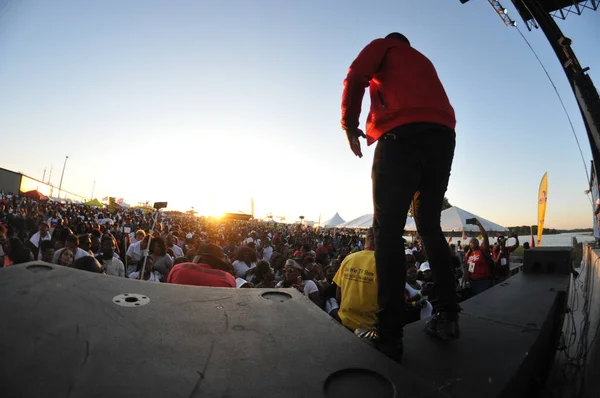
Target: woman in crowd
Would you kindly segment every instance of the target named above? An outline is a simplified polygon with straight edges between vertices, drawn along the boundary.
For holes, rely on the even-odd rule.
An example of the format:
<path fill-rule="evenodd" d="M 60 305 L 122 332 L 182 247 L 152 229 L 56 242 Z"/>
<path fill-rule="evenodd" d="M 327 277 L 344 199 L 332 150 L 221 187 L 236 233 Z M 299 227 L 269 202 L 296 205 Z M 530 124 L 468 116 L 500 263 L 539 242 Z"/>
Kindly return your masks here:
<path fill-rule="evenodd" d="M 70 248 L 64 247 L 58 259 L 58 260 L 57 264 L 69 267 L 73 264 L 74 260 L 74 253 Z"/>
<path fill-rule="evenodd" d="M 241 246 L 238 250 L 233 259 L 234 260 L 232 264 L 234 268 L 236 277 L 245 279 L 247 273 L 250 269 L 255 267 L 258 260 L 257 254 L 255 250 L 247 246 Z"/>
<path fill-rule="evenodd" d="M 165 241 L 160 237 L 155 237 L 157 238 L 152 238 L 149 251 L 151 255 L 152 263 L 154 267 L 154 270 L 159 272 L 162 277 L 161 280 L 166 281 L 169 273 L 173 265 L 173 259 L 167 253 L 167 247 Z"/>
<path fill-rule="evenodd" d="M 311 280 L 303 280 L 303 269 L 294 259 L 288 259 L 283 268 L 284 280 L 278 283 L 275 287 L 278 288 L 287 288 L 291 287 L 296 289 L 302 293 L 318 306 L 322 307 L 321 297 L 317 285 Z"/>
<path fill-rule="evenodd" d="M 431 317 L 432 313 L 432 306 L 427 300 L 426 292 L 422 291 L 423 282 L 417 279 L 418 271 L 414 265 L 407 265 L 407 274 L 405 286 L 405 296 L 407 304 L 406 309 L 406 323 L 408 324 L 419 320 L 420 319 L 425 319 Z"/>
<path fill-rule="evenodd" d="M 23 243 L 20 238 L 10 238 L 8 239 L 4 239 L 3 248 L 4 255 L 3 262 L 3 266 L 6 267 L 13 265 L 24 263 L 31 261 L 33 261 L 33 256 L 31 252 Z"/>

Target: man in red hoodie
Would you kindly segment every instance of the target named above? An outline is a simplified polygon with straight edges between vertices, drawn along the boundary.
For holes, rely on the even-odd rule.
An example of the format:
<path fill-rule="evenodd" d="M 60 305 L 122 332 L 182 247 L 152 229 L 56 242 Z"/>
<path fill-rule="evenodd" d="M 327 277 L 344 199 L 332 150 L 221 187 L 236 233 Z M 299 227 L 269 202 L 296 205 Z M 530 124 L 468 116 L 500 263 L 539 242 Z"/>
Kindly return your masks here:
<path fill-rule="evenodd" d="M 361 336 L 372 340 L 379 350 L 394 359 L 399 360 L 403 352 L 402 340 L 405 304 L 403 295 L 406 275 L 404 247 L 400 244 L 409 207 L 413 199 L 415 219 L 434 277 L 436 294 L 439 298 L 436 315 L 426 324 L 426 331 L 444 340 L 458 338 L 458 304 L 449 248 L 440 228 L 441 207 L 448 183 L 455 147 L 455 115 L 446 93 L 430 60 L 411 46 L 409 40 L 401 33 L 392 33 L 382 39 L 376 39 L 365 47 L 351 65 L 345 81 L 342 102 L 342 127 L 346 133 L 351 149 L 356 156 L 362 157 L 359 137 L 366 137 L 368 146 L 377 141 L 372 169 L 376 267 L 378 283 L 378 302 L 377 327 Z M 366 124 L 366 136 L 358 126 L 364 90 L 368 85 L 371 98 L 371 105 Z"/>

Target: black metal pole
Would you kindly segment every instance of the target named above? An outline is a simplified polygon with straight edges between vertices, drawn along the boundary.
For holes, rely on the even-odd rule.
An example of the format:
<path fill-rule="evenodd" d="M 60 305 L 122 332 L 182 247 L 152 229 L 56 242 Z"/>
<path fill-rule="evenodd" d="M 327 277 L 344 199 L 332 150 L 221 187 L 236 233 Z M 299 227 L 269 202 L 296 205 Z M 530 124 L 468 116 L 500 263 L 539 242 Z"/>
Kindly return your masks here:
<path fill-rule="evenodd" d="M 586 130 L 594 162 L 594 166 L 600 164 L 600 98 L 596 89 L 590 77 L 586 73 L 589 68 L 582 68 L 571 47 L 571 40 L 565 37 L 553 18 L 543 7 L 539 1 L 535 0 L 512 0 L 514 3 L 518 1 L 526 6 L 532 17 L 533 17 L 548 40 L 559 60 L 572 88 L 580 110 Z"/>

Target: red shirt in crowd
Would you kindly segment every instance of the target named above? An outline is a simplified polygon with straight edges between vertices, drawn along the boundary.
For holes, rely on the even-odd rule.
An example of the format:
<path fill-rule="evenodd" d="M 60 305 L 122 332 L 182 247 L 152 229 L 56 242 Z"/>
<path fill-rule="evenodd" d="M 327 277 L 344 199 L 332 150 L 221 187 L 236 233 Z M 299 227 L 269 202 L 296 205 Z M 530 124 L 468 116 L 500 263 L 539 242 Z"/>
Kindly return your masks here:
<path fill-rule="evenodd" d="M 218 287 L 227 287 L 236 288 L 236 280 L 232 275 L 224 271 L 213 268 L 206 264 L 186 263 L 182 263 L 174 266 L 170 272 L 167 279 L 168 283 L 199 286 Z"/>
<path fill-rule="evenodd" d="M 496 262 L 500 257 L 502 258 L 498 263 L 499 266 L 496 272 L 497 275 L 503 277 L 508 276 L 509 272 L 509 268 L 511 248 L 506 248 L 506 247 L 502 249 L 502 257 L 500 254 L 500 246 L 494 246 L 492 251 L 493 255 L 493 258 Z"/>
<path fill-rule="evenodd" d="M 325 244 L 317 248 L 316 252 L 316 256 L 317 258 L 323 253 L 329 253 L 333 252 L 334 249 L 332 244 L 330 243 L 326 245 Z"/>
<path fill-rule="evenodd" d="M 491 277 L 490 270 L 488 259 L 481 249 L 478 249 L 474 251 L 469 251 L 466 255 L 466 259 L 467 267 L 469 274 L 469 278 L 472 280 L 477 280 Z"/>

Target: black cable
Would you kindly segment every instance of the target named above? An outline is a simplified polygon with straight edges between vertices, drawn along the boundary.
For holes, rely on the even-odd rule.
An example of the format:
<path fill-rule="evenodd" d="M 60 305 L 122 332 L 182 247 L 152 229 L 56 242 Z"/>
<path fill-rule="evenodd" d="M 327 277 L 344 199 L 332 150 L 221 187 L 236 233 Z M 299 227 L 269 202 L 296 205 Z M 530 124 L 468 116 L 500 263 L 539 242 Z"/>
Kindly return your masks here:
<path fill-rule="evenodd" d="M 594 335 L 590 342 L 588 342 L 588 333 L 590 325 L 590 307 L 593 301 L 595 287 L 594 284 L 596 275 L 592 271 L 596 266 L 600 260 L 598 257 L 594 263 L 586 268 L 586 276 L 585 283 L 580 279 L 583 272 L 576 278 L 572 278 L 573 288 L 573 295 L 570 299 L 570 312 L 567 319 L 571 331 L 566 342 L 564 332 L 561 336 L 562 341 L 559 350 L 560 352 L 555 360 L 555 366 L 563 354 L 566 361 L 559 368 L 563 377 L 563 382 L 559 384 L 561 397 L 563 395 L 565 387 L 569 389 L 570 397 L 579 397 L 583 396 L 586 379 L 585 369 L 587 357 L 597 337 L 600 333 L 600 319 Z M 579 310 L 580 305 L 579 300 L 579 294 L 583 295 L 584 304 L 581 310 L 583 317 L 578 329 L 574 316 L 575 312 Z M 569 352 L 575 343 L 578 345 L 572 357 Z"/>
<path fill-rule="evenodd" d="M 567 118 L 572 132 L 578 147 L 579 152 L 582 160 L 588 182 L 590 179 L 586 161 L 584 156 L 575 130 L 572 121 L 564 103 L 560 94 L 557 88 L 543 63 L 536 52 L 533 48 L 530 43 L 517 26 L 515 26 L 518 32 L 532 52 L 535 57 L 545 73 L 553 88 L 558 98 Z M 590 199 L 592 207 L 594 206 Z"/>

